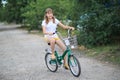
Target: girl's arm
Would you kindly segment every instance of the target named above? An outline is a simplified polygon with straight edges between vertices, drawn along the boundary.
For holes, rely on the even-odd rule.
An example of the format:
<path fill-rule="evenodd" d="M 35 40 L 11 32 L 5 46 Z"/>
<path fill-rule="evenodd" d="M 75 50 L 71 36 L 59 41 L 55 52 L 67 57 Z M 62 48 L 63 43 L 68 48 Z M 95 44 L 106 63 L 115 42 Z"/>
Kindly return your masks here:
<path fill-rule="evenodd" d="M 63 24 L 60 22 L 59 21 L 58 25 L 63 28 L 66 29 L 70 29 L 74 30 L 74 27 L 67 26 Z"/>

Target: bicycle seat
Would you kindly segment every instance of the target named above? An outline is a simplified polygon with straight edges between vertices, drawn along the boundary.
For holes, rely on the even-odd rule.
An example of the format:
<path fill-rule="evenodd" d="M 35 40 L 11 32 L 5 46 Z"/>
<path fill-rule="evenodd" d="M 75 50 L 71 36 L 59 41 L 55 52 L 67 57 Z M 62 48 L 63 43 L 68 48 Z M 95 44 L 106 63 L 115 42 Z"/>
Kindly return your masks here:
<path fill-rule="evenodd" d="M 50 46 L 50 42 L 46 43 Z M 56 45 L 56 42 L 55 43 Z"/>
<path fill-rule="evenodd" d="M 50 43 L 47 44 L 50 45 Z"/>

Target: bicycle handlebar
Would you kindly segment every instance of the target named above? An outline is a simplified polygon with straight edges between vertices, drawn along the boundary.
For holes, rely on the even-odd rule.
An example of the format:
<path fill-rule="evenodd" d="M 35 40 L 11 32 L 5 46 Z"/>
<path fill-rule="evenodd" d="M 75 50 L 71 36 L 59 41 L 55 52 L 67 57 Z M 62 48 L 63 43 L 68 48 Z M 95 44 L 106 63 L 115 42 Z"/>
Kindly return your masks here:
<path fill-rule="evenodd" d="M 72 35 L 72 29 L 68 29 L 67 32 L 67 38 L 70 38 Z M 64 39 L 60 32 L 56 31 L 54 32 L 57 33 L 59 37 L 63 40 Z"/>
<path fill-rule="evenodd" d="M 72 29 L 68 29 L 67 34 L 68 39 L 70 37 L 71 37 L 72 32 L 71 34 Z"/>

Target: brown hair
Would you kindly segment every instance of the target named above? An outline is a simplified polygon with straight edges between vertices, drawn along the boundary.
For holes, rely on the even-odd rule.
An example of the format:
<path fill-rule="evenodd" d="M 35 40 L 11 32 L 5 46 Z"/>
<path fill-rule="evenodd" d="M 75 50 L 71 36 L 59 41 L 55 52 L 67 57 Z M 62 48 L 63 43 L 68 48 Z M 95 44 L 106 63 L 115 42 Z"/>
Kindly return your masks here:
<path fill-rule="evenodd" d="M 49 21 L 47 15 L 46 17 L 46 13 L 51 12 L 53 13 L 53 10 L 51 8 L 47 8 L 45 11 L 45 15 L 44 18 L 47 25 Z M 53 23 L 55 23 L 55 19 L 53 15 Z"/>

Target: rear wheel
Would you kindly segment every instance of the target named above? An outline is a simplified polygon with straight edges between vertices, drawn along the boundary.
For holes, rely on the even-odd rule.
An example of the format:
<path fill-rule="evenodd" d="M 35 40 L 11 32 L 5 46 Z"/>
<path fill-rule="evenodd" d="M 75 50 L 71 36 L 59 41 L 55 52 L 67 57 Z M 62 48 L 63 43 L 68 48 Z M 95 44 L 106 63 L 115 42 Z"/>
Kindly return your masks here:
<path fill-rule="evenodd" d="M 81 73 L 81 69 L 79 61 L 77 59 L 74 55 L 70 55 L 68 59 L 68 64 L 71 72 L 75 77 L 79 77 Z"/>
<path fill-rule="evenodd" d="M 51 60 L 51 53 L 47 53 L 45 56 L 45 62 L 48 69 L 52 72 L 56 72 L 58 68 L 57 61 L 55 60 Z"/>

